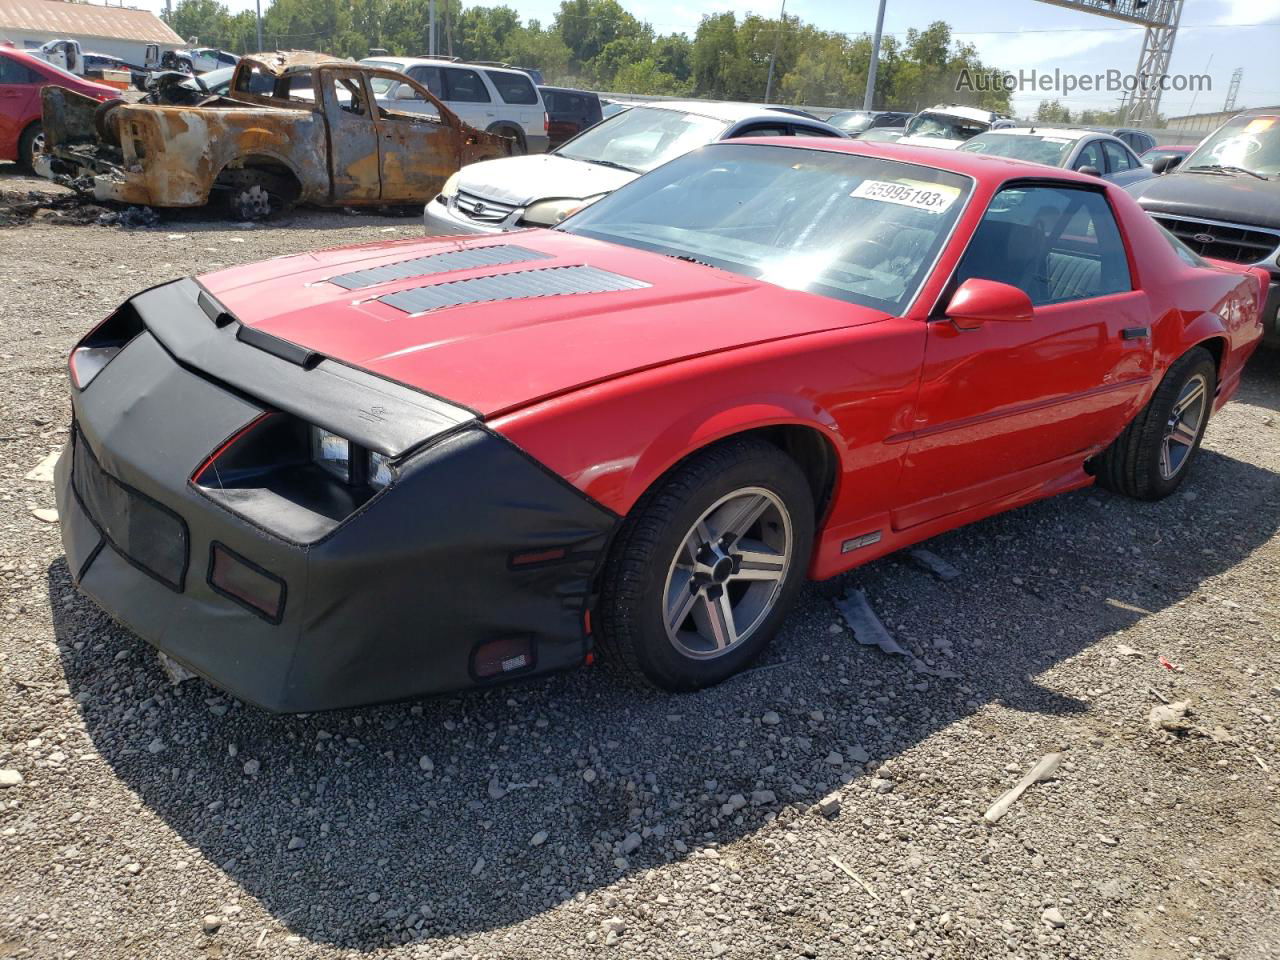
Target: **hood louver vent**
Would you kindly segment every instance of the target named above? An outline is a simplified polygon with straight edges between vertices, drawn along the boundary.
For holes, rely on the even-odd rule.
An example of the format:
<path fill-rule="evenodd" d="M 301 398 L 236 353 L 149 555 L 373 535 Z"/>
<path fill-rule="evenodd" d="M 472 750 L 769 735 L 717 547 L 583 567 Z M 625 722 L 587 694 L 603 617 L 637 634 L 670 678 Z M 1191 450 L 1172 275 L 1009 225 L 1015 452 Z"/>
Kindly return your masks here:
<path fill-rule="evenodd" d="M 552 296 L 612 292 L 645 288 L 648 283 L 589 266 L 564 266 L 538 269 L 453 281 L 395 292 L 379 298 L 381 302 L 409 314 L 418 314 L 441 308 L 478 303 Z"/>
<path fill-rule="evenodd" d="M 513 245 L 501 244 L 452 251 L 420 257 L 405 261 L 348 273 L 330 278 L 329 282 L 349 290 L 362 288 L 399 280 L 454 271 L 545 259 L 550 259 L 550 255 Z"/>

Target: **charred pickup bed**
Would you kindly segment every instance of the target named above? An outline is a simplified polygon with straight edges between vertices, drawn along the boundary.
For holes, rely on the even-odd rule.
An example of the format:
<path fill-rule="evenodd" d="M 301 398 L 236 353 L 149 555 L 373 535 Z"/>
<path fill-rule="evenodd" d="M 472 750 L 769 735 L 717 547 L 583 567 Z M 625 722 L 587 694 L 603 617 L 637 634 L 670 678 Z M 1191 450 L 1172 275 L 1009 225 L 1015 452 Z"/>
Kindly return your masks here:
<path fill-rule="evenodd" d="M 437 193 L 447 178 L 468 162 L 509 155 L 512 141 L 471 128 L 414 81 L 394 73 L 310 52 L 249 56 L 239 63 L 227 95 L 211 97 L 192 107 L 111 102 L 105 105 L 53 85 L 42 93 L 47 154 L 37 166 L 41 174 L 93 193 L 96 199 L 163 207 L 196 207 L 221 194 L 236 217 L 255 219 L 297 202 L 326 206 L 348 206 L 423 203 Z M 372 84 L 388 77 L 411 86 L 436 108 L 436 114 L 395 112 L 376 105 Z"/>

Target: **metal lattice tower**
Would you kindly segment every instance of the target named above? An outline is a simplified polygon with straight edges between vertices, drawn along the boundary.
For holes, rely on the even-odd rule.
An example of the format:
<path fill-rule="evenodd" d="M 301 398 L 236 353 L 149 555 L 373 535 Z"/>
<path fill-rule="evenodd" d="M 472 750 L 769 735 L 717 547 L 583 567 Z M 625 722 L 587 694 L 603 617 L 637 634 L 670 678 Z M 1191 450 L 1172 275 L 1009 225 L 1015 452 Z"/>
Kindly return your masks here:
<path fill-rule="evenodd" d="M 1147 27 L 1135 74 L 1138 78 L 1146 81 L 1131 93 L 1125 93 L 1121 101 L 1122 114 L 1127 123 L 1139 125 L 1153 121 L 1158 114 L 1162 91 L 1156 80 L 1167 73 L 1184 0 L 1039 0 L 1058 6 Z"/>
<path fill-rule="evenodd" d="M 1233 72 L 1223 109 L 1223 113 L 1234 111 L 1236 106 L 1238 92 L 1242 79 L 1243 67 L 1237 67 Z"/>

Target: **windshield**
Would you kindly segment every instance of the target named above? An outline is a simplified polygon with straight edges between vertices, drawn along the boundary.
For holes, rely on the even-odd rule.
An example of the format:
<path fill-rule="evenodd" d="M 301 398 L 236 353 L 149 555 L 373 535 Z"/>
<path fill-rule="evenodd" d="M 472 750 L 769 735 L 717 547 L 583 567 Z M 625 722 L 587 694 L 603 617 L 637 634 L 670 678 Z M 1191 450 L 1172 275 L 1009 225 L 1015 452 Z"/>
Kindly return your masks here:
<path fill-rule="evenodd" d="M 647 172 L 674 158 L 717 139 L 726 129 L 726 122 L 701 115 L 670 110 L 636 106 L 597 124 L 556 151 L 558 155 L 573 159 L 619 167 L 641 173 Z"/>
<path fill-rule="evenodd" d="M 828 123 L 849 134 L 860 132 L 869 128 L 875 116 L 869 112 L 857 111 L 836 114 L 829 118 Z"/>
<path fill-rule="evenodd" d="M 1227 122 L 1198 147 L 1181 165 L 1180 170 L 1194 170 L 1198 167 L 1229 166 L 1239 167 L 1264 175 L 1280 174 L 1280 116 L 1238 116 Z"/>
<path fill-rule="evenodd" d="M 926 113 L 917 114 L 907 125 L 905 135 L 919 137 L 933 137 L 954 140 L 967 140 L 989 129 L 990 123 L 941 114 Z"/>
<path fill-rule="evenodd" d="M 959 150 L 1024 160 L 1054 166 L 1062 166 L 1077 141 L 1072 138 L 1043 135 L 1018 135 L 987 132 L 976 136 L 958 148 Z"/>
<path fill-rule="evenodd" d="M 926 167 L 844 153 L 771 146 L 724 143 L 709 146 L 678 159 L 589 206 L 556 229 L 699 262 L 782 286 L 900 314 L 913 298 L 955 222 L 972 186 L 967 177 Z"/>

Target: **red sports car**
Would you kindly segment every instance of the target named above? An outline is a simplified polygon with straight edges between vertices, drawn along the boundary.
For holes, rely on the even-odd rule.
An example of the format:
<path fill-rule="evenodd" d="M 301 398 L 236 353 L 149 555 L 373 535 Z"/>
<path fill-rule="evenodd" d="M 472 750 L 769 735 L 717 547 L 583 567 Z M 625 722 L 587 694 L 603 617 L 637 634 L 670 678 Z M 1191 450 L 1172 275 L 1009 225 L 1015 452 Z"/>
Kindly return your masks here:
<path fill-rule="evenodd" d="M 1264 274 L 1205 262 L 1163 231 L 1122 191 L 1087 175 L 974 154 L 849 141 L 790 139 L 721 142 L 666 164 L 554 228 L 481 238 L 396 241 L 283 258 L 162 285 L 132 297 L 81 342 L 70 357 L 75 426 L 57 477 L 64 546 L 78 586 L 156 647 L 238 696 L 278 711 L 310 711 L 445 691 L 574 666 L 589 659 L 595 642 L 659 687 L 690 690 L 727 678 L 763 650 L 805 577 L 826 578 L 962 524 L 1094 481 L 1135 498 L 1163 498 L 1185 478 L 1212 411 L 1231 397 L 1257 341 Z"/>
<path fill-rule="evenodd" d="M 51 83 L 103 101 L 120 97 L 119 90 L 79 77 L 38 58 L 9 46 L 0 45 L 0 160 L 16 161 L 29 170 L 43 145 L 40 90 Z"/>

